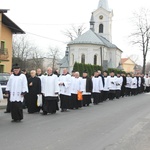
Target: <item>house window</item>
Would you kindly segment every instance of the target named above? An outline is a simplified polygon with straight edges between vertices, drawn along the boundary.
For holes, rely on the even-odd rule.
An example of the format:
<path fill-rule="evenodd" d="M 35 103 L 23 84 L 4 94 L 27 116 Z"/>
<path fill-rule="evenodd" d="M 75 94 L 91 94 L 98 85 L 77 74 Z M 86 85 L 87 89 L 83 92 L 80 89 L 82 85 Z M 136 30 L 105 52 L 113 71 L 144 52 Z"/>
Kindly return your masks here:
<path fill-rule="evenodd" d="M 1 41 L 0 46 L 0 54 L 5 54 L 5 42 L 3 41 Z"/>
<path fill-rule="evenodd" d="M 3 73 L 4 71 L 4 66 L 2 65 L 0 65 L 0 73 Z"/>
<path fill-rule="evenodd" d="M 99 33 L 103 33 L 103 28 L 104 28 L 102 23 L 101 25 L 100 23 L 99 28 Z"/>
<path fill-rule="evenodd" d="M 94 65 L 97 65 L 97 55 L 94 55 Z"/>
<path fill-rule="evenodd" d="M 81 57 L 81 63 L 85 64 L 85 54 L 82 54 Z"/>
<path fill-rule="evenodd" d="M 4 50 L 5 48 L 5 42 L 3 41 L 1 41 L 1 49 Z"/>

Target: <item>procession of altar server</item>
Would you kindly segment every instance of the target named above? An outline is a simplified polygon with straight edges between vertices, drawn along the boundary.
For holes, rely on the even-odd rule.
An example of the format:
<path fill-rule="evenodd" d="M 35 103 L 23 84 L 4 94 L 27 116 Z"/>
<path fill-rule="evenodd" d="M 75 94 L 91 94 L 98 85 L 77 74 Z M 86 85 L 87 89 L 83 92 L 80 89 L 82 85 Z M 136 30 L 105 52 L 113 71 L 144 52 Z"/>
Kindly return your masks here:
<path fill-rule="evenodd" d="M 86 73 L 86 69 L 81 76 L 78 71 L 72 71 L 71 75 L 69 74 L 67 69 L 63 69 L 63 74 L 60 75 L 57 71 L 55 72 L 52 71 L 52 68 L 48 67 L 46 71 L 46 74 L 42 74 L 41 68 L 36 70 L 38 71 L 33 70 L 30 72 L 30 76 L 22 73 L 20 67 L 17 65 L 13 67 L 13 72 L 8 81 L 6 91 L 9 96 L 10 106 L 10 110 L 13 122 L 20 122 L 23 118 L 23 110 L 22 103 L 24 102 L 26 108 L 29 114 L 33 113 L 37 113 L 41 112 L 41 114 L 45 115 L 50 114 L 54 114 L 60 109 L 61 112 L 65 112 L 72 109 L 79 109 L 82 107 L 87 107 L 91 104 L 97 105 L 102 102 L 107 100 L 111 100 L 118 99 L 125 96 L 134 96 L 140 93 L 146 92 L 150 92 L 150 78 L 147 74 L 146 76 L 139 74 L 135 75 L 135 74 L 130 75 L 120 74 L 115 75 L 113 71 L 108 74 L 107 71 L 104 71 L 103 74 L 99 70 L 94 72 L 93 76 L 89 77 L 87 71 Z M 37 105 L 38 97 L 41 97 L 41 105 Z M 83 98 L 79 98 L 80 95 Z"/>

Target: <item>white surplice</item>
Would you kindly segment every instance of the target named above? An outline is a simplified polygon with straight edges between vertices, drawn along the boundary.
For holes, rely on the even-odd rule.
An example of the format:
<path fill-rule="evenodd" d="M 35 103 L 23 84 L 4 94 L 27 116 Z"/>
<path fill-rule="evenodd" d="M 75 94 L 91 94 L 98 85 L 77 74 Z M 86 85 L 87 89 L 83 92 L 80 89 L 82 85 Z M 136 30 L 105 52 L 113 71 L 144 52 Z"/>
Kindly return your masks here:
<path fill-rule="evenodd" d="M 109 77 L 109 81 L 108 86 L 110 90 L 116 90 L 116 81 L 117 77 L 115 76 L 113 77 L 109 76 L 108 79 Z"/>
<path fill-rule="evenodd" d="M 125 87 L 127 88 L 131 88 L 131 86 L 132 78 L 130 77 L 126 77 L 126 83 Z"/>
<path fill-rule="evenodd" d="M 73 77 L 71 79 L 71 93 L 73 94 L 77 94 L 79 90 L 80 92 L 81 89 L 81 77 L 77 78 Z"/>
<path fill-rule="evenodd" d="M 116 90 L 121 90 L 121 87 L 123 82 L 123 78 L 121 77 L 117 77 L 116 80 Z"/>
<path fill-rule="evenodd" d="M 12 74 L 9 79 L 7 84 L 6 91 L 9 91 L 10 93 L 10 101 L 13 102 L 21 102 L 19 101 L 23 102 L 23 95 L 22 97 L 21 93 L 28 92 L 27 80 L 25 75 L 23 74 L 18 75 L 20 76 L 14 76 L 16 75 Z"/>
<path fill-rule="evenodd" d="M 104 77 L 104 81 L 105 85 L 104 86 L 103 91 L 109 91 L 109 77 Z"/>
<path fill-rule="evenodd" d="M 136 89 L 137 87 L 137 77 L 132 77 L 134 78 L 130 78 L 132 79 L 131 82 L 131 89 Z"/>
<path fill-rule="evenodd" d="M 58 79 L 57 75 L 54 74 L 50 76 L 47 75 L 42 77 L 42 92 L 46 98 L 48 96 L 54 97 L 57 97 L 59 95 L 55 93 L 59 93 L 59 90 Z"/>
<path fill-rule="evenodd" d="M 101 93 L 101 92 L 103 89 L 103 85 L 102 78 L 100 77 L 93 77 L 92 80 L 93 84 L 93 88 L 92 92 L 95 93 Z"/>
<path fill-rule="evenodd" d="M 60 87 L 60 94 L 68 96 L 71 96 L 71 75 L 69 74 L 65 75 L 60 75 L 59 78 L 59 84 L 62 83 L 64 84 L 62 85 L 58 86 Z"/>

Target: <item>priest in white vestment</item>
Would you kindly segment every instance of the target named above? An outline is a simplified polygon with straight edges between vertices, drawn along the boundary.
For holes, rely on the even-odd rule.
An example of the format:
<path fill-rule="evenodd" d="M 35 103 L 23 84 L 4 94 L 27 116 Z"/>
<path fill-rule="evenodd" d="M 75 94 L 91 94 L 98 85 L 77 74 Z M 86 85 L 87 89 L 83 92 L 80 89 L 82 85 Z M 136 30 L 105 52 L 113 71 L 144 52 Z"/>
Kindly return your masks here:
<path fill-rule="evenodd" d="M 26 76 L 23 74 L 21 74 L 20 68 L 17 64 L 13 66 L 13 72 L 14 72 L 10 77 L 7 84 L 6 90 L 10 95 L 10 102 L 11 115 L 13 120 L 11 121 L 15 122 L 18 122 L 22 120 L 23 119 L 23 115 L 22 104 L 24 96 L 28 91 L 27 82 Z"/>

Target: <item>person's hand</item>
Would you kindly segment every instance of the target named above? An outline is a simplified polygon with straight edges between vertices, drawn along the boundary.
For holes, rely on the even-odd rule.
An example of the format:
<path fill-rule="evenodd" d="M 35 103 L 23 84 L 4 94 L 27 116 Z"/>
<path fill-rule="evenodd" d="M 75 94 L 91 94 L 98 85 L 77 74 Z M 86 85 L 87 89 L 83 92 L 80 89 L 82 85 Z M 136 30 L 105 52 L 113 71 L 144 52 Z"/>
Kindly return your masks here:
<path fill-rule="evenodd" d="M 32 81 L 29 85 L 29 86 L 33 86 L 33 85 Z"/>

